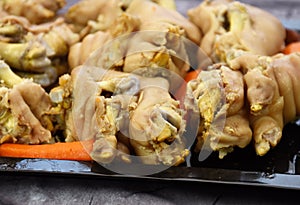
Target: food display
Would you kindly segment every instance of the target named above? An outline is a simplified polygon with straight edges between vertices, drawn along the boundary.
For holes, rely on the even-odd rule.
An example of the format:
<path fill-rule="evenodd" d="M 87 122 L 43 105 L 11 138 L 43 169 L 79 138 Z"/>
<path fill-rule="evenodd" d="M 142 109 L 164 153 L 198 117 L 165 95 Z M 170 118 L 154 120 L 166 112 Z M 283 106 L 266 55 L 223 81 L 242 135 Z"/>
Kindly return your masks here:
<path fill-rule="evenodd" d="M 208 54 L 215 63 L 211 71 L 205 71 L 199 74 L 198 82 L 189 82 L 191 91 L 199 101 L 200 114 L 203 115 L 204 123 L 201 128 L 204 140 L 211 133 L 206 133 L 214 117 L 226 115 L 226 120 L 223 132 L 211 134 L 211 146 L 213 150 L 219 150 L 221 158 L 232 150 L 234 146 L 244 147 L 253 140 L 258 155 L 264 155 L 281 140 L 283 125 L 297 118 L 298 102 L 296 79 L 298 78 L 299 52 L 287 55 L 279 54 L 284 49 L 286 33 L 282 24 L 274 17 L 268 13 L 257 8 L 237 2 L 223 1 L 208 1 L 195 8 L 190 10 L 188 14 L 192 22 L 199 26 L 204 35 L 200 47 L 204 51 Z M 212 98 L 221 98 L 220 94 L 210 95 L 201 90 L 202 84 L 201 75 L 205 75 L 204 80 L 208 78 L 218 78 L 225 88 L 226 107 L 220 109 L 224 114 L 214 111 L 219 104 L 212 104 L 208 107 Z M 211 109 L 214 116 L 206 115 L 206 109 Z M 221 99 L 214 99 L 213 102 L 219 102 Z M 209 23 L 203 25 L 202 20 Z M 270 38 L 269 33 L 275 33 Z"/>
<path fill-rule="evenodd" d="M 285 125 L 296 119 L 300 112 L 299 82 L 300 74 L 300 49 L 297 50 L 297 40 L 291 40 L 288 31 L 276 17 L 266 11 L 238 1 L 225 0 L 203 1 L 183 15 L 176 10 L 177 6 L 173 0 L 80 0 L 61 13 L 67 2 L 63 0 L 48 1 L 44 0 L 27 1 L 15 0 L 5 0 L 0 3 L 0 112 L 0 157 L 28 158 L 65 159 L 95 161 L 105 166 L 113 163 L 122 165 L 139 163 L 148 166 L 184 166 L 190 157 L 199 156 L 204 152 L 217 153 L 220 161 L 235 155 L 235 150 L 251 149 L 261 159 L 281 143 Z"/>

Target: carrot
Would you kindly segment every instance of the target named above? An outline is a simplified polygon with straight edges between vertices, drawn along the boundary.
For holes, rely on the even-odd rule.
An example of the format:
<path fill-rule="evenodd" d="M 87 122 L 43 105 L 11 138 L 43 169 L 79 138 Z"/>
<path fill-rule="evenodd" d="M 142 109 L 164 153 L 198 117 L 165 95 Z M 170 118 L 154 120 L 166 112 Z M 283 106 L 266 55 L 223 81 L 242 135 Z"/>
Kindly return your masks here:
<path fill-rule="evenodd" d="M 182 102 L 183 102 L 184 97 L 186 92 L 186 83 L 194 79 L 196 79 L 199 74 L 201 70 L 202 69 L 198 69 L 196 70 L 195 70 L 188 72 L 184 78 L 184 82 L 185 81 L 177 91 L 175 95 L 175 98 Z"/>
<path fill-rule="evenodd" d="M 185 81 L 188 82 L 192 80 L 197 78 L 201 70 L 200 69 L 196 69 L 198 70 L 195 70 L 188 72 L 184 78 Z"/>
<path fill-rule="evenodd" d="M 59 143 L 49 144 L 33 145 L 19 144 L 7 143 L 0 145 L 0 157 L 28 158 L 37 158 L 52 159 L 67 160 L 88 161 L 92 160 L 89 153 L 92 149 L 93 141 L 76 141 L 74 142 Z"/>
<path fill-rule="evenodd" d="M 285 54 L 289 54 L 295 52 L 300 52 L 300 41 L 298 42 L 294 42 L 289 44 L 284 48 L 283 53 Z"/>

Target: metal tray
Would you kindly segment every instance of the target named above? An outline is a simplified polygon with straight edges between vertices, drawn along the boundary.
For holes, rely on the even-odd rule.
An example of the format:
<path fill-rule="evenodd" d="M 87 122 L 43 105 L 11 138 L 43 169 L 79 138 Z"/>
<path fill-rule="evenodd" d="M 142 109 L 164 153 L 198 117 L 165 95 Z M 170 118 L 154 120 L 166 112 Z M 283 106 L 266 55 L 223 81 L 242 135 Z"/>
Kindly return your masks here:
<path fill-rule="evenodd" d="M 222 160 L 218 159 L 217 153 L 213 153 L 209 158 L 202 162 L 199 162 L 195 153 L 192 154 L 187 163 L 178 167 L 172 167 L 162 172 L 152 175 L 146 176 L 124 175 L 114 173 L 106 169 L 98 164 L 93 162 L 60 160 L 34 159 L 0 158 L 0 173 L 25 174 L 30 174 L 39 175 L 43 174 L 50 175 L 61 175 L 77 177 L 91 177 L 114 178 L 161 180 L 168 180 L 218 183 L 247 185 L 254 186 L 262 186 L 287 189 L 295 189 L 300 190 L 300 119 L 288 124 L 284 127 L 282 139 L 278 146 L 273 149 L 266 155 L 262 157 L 256 156 L 252 144 L 243 149 L 237 149 Z"/>

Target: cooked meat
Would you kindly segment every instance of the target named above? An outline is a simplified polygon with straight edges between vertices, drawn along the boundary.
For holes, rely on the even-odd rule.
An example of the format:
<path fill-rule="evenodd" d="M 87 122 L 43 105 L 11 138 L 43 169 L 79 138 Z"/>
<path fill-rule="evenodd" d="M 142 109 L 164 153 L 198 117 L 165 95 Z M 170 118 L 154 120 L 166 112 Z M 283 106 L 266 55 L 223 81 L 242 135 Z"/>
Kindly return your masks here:
<path fill-rule="evenodd" d="M 188 83 L 187 88 L 187 96 L 193 96 L 199 109 L 200 119 L 199 130 L 197 140 L 196 150 L 205 149 L 211 149 L 215 151 L 219 151 L 219 157 L 222 158 L 229 152 L 233 151 L 233 148 L 237 146 L 243 148 L 249 144 L 252 138 L 252 132 L 249 125 L 249 121 L 247 111 L 244 102 L 244 84 L 242 72 L 232 70 L 226 66 L 216 65 L 213 70 L 205 71 L 201 71 L 197 79 Z M 192 105 L 186 101 L 186 105 L 190 110 Z M 209 148 L 204 146 L 209 145 Z"/>
<path fill-rule="evenodd" d="M 139 95 L 137 104 L 130 114 L 129 130 L 129 134 L 132 143 L 134 143 L 133 147 L 137 155 L 142 156 L 142 161 L 146 164 L 155 164 L 162 163 L 166 165 L 178 165 L 185 161 L 185 157 L 189 154 L 189 150 L 185 149 L 185 145 L 181 136 L 185 129 L 185 121 L 183 118 L 184 113 L 179 107 L 179 102 L 172 99 L 169 93 L 169 84 L 167 80 L 162 78 L 141 78 L 141 90 Z"/>
<path fill-rule="evenodd" d="M 87 35 L 82 41 L 77 43 L 70 47 L 70 50 L 68 56 L 68 62 L 71 70 L 80 65 L 84 64 L 85 62 L 92 53 L 98 49 L 99 49 L 113 37 L 107 32 L 98 31 L 98 32 L 91 34 Z"/>
<path fill-rule="evenodd" d="M 23 80 L 16 76 L 5 63 L 1 60 L 0 78 L 5 84 L 11 87 L 1 87 L 1 127 L 1 143 L 6 142 L 11 142 L 31 144 L 48 143 L 52 140 L 51 130 L 52 128 L 52 123 L 47 114 L 51 106 L 51 102 L 49 96 L 41 86 L 28 80 Z"/>
<path fill-rule="evenodd" d="M 72 117 L 72 107 L 73 95 L 72 97 L 73 89 L 71 77 L 68 73 L 59 77 L 59 85 L 58 85 L 50 90 L 49 94 L 52 104 L 52 106 L 48 113 L 52 120 L 54 127 L 52 132 L 54 136 L 62 134 L 61 138 L 64 138 L 64 142 L 70 142 L 78 140 L 78 137 L 75 130 Z"/>
<path fill-rule="evenodd" d="M 149 1 L 139 0 L 133 0 L 126 11 L 128 13 L 132 15 L 134 15 L 140 18 L 142 23 L 145 23 L 150 21 L 152 22 L 156 22 L 158 25 L 167 23 L 170 25 L 177 26 L 184 31 L 184 35 L 188 38 L 194 42 L 198 44 L 201 40 L 201 34 L 199 30 L 194 24 L 189 21 L 183 16 L 178 12 L 174 10 L 167 9 Z M 155 29 L 159 29 L 159 25 L 158 27 Z"/>
<path fill-rule="evenodd" d="M 82 64 L 85 60 L 87 55 L 92 53 L 97 47 L 99 52 L 98 57 L 94 55 L 94 59 L 102 58 L 103 52 L 100 48 L 106 47 L 105 53 L 113 53 L 115 58 L 107 57 L 106 65 L 110 65 L 108 67 L 97 64 L 98 67 L 121 70 L 125 72 L 132 72 L 140 68 L 151 67 L 163 67 L 175 72 L 183 77 L 190 68 L 189 58 L 188 60 L 185 42 L 182 38 L 186 37 L 195 42 L 199 43 L 201 36 L 199 29 L 176 11 L 164 8 L 154 3 L 147 1 L 134 0 L 128 3 L 128 7 L 113 19 L 113 24 L 110 28 L 104 29 L 105 33 L 99 32 L 86 36 L 81 43 L 74 46 L 71 51 L 69 61 L 73 66 Z M 85 48 L 85 56 L 79 55 L 79 50 Z M 112 37 L 116 38 L 113 43 L 107 41 Z M 94 40 L 100 39 L 96 44 Z M 79 63 L 71 63 L 79 60 Z M 109 39 L 105 36 L 111 36 Z M 141 32 L 131 34 L 138 31 Z M 112 66 L 117 63 L 117 66 Z"/>
<path fill-rule="evenodd" d="M 59 18 L 54 21 L 41 24 L 37 26 L 30 24 L 28 20 L 23 17 L 13 16 L 6 16 L 0 19 L 1 24 L 0 33 L 0 45 L 1 43 L 0 57 L 11 67 L 18 72 L 19 75 L 25 78 L 31 78 L 36 82 L 45 87 L 53 84 L 57 79 L 61 75 L 68 71 L 68 66 L 65 59 L 68 54 L 70 46 L 79 40 L 79 36 L 71 31 L 62 18 Z"/>
<path fill-rule="evenodd" d="M 109 163 L 117 159 L 121 159 L 127 163 L 131 161 L 129 153 L 140 156 L 143 163 L 148 164 L 153 164 L 178 165 L 184 161 L 189 152 L 185 147 L 185 143 L 182 135 L 185 129 L 185 121 L 183 118 L 184 113 L 179 106 L 179 102 L 171 98 L 169 91 L 169 83 L 166 79 L 154 77 L 144 77 L 133 74 L 111 70 L 107 70 L 97 67 L 83 65 L 77 67 L 72 71 L 72 75 L 64 76 L 59 86 L 51 90 L 50 94 L 52 102 L 56 102 L 52 110 L 61 124 L 58 128 L 66 130 L 66 140 L 84 140 L 95 139 L 91 155 L 95 161 L 102 163 Z M 163 97 L 152 97 L 158 95 Z M 65 121 L 61 119 L 70 119 Z"/>
<path fill-rule="evenodd" d="M 280 51 L 283 47 L 286 33 L 285 29 L 279 20 L 268 12 L 241 2 L 229 0 L 216 0 L 212 1 L 206 0 L 197 7 L 189 10 L 188 15 L 191 21 L 199 27 L 204 35 L 199 47 L 212 58 L 214 62 L 226 62 L 245 53 L 246 52 L 261 55 L 273 55 Z"/>
<path fill-rule="evenodd" d="M 3 0 L 0 4 L 0 10 L 2 10 L 8 13 L 9 14 L 13 15 L 26 17 L 31 23 L 36 24 L 42 23 L 49 20 L 54 18 L 56 15 L 57 11 L 63 7 L 66 3 L 65 0 L 33 0 L 29 1 L 17 0 Z"/>
<path fill-rule="evenodd" d="M 104 0 L 83 0 L 70 7 L 65 16 L 67 22 L 73 25 L 73 30 L 76 32 L 81 33 L 82 38 L 83 37 L 88 34 L 98 31 L 105 31 L 112 26 L 116 18 L 123 12 L 121 7 L 120 0 L 112 0 L 108 1 Z"/>
<path fill-rule="evenodd" d="M 300 57 L 298 53 L 293 53 L 295 54 L 285 55 L 279 54 L 272 57 L 273 58 L 251 55 L 242 56 L 232 61 L 233 68 L 244 70 L 245 74 L 245 81 L 248 87 L 247 94 L 248 101 L 250 105 L 251 121 L 254 131 L 254 138 L 256 145 L 256 150 L 259 155 L 263 155 L 272 147 L 276 146 L 282 137 L 282 129 L 284 125 L 294 119 L 299 113 L 299 98 L 297 92 L 299 84 L 296 79 L 299 77 L 299 73 L 298 69 L 300 64 Z"/>
<path fill-rule="evenodd" d="M 296 53 L 288 55 L 278 54 L 272 57 L 249 54 L 241 56 L 231 61 L 231 67 L 229 68 L 222 66 L 220 68 L 201 72 L 197 80 L 193 81 L 188 84 L 188 94 L 196 99 L 200 110 L 200 114 L 203 121 L 200 125 L 200 133 L 198 139 L 198 150 L 209 135 L 211 149 L 220 151 L 220 157 L 224 156 L 223 147 L 236 146 L 243 147 L 247 145 L 252 137 L 255 144 L 256 153 L 261 156 L 266 154 L 271 148 L 276 146 L 281 139 L 283 126 L 295 118 L 299 114 L 300 108 L 300 99 L 297 94 L 300 86 L 298 81 L 299 75 L 300 57 L 299 53 Z M 214 122 L 219 126 L 218 117 L 224 115 L 224 133 L 229 134 L 230 140 L 226 138 L 219 138 L 220 130 L 214 131 Z M 222 105 L 222 87 L 219 83 L 223 83 L 226 103 Z M 232 135 L 241 136 L 232 144 Z M 239 129 L 245 128 L 242 130 L 238 130 L 236 125 L 240 125 Z M 234 122 L 231 116 L 236 116 Z"/>

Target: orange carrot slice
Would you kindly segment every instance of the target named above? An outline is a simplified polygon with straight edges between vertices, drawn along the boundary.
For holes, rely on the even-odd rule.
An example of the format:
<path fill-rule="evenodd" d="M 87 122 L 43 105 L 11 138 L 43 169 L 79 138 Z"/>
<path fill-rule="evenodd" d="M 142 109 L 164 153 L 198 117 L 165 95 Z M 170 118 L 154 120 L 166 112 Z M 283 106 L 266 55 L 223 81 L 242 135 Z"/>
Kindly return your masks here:
<path fill-rule="evenodd" d="M 188 72 L 184 78 L 185 81 L 188 82 L 194 79 L 196 79 L 201 71 L 202 70 L 199 69 L 195 70 Z"/>
<path fill-rule="evenodd" d="M 289 44 L 284 48 L 283 53 L 286 54 L 290 54 L 294 52 L 300 52 L 300 41 L 298 42 L 294 42 Z"/>
<path fill-rule="evenodd" d="M 180 86 L 175 95 L 175 98 L 180 101 L 183 102 L 184 97 L 186 93 L 186 84 L 187 83 L 190 81 L 197 78 L 199 74 L 201 71 L 201 69 L 196 69 L 198 70 L 195 70 L 188 72 L 184 78 L 185 83 Z"/>
<path fill-rule="evenodd" d="M 59 143 L 49 144 L 33 145 L 19 144 L 7 143 L 0 145 L 0 157 L 28 158 L 39 158 L 50 159 L 67 160 L 88 161 L 92 160 L 89 154 L 91 152 L 93 143 L 92 141 L 77 141 L 73 142 Z"/>

